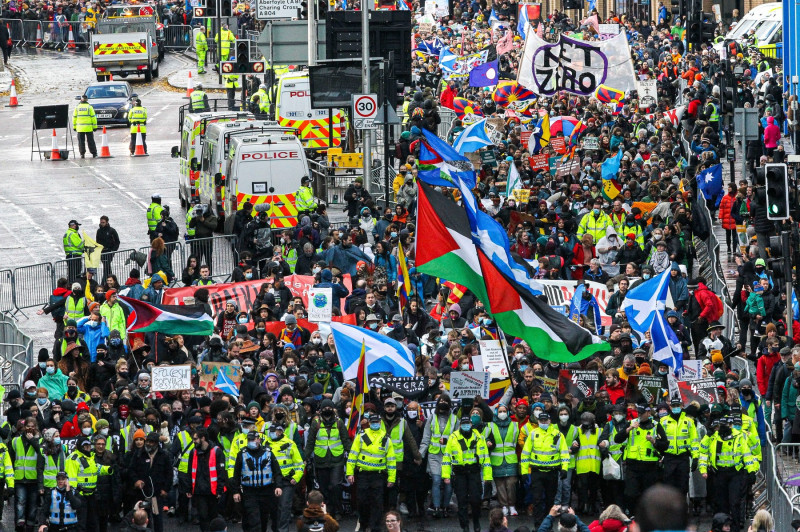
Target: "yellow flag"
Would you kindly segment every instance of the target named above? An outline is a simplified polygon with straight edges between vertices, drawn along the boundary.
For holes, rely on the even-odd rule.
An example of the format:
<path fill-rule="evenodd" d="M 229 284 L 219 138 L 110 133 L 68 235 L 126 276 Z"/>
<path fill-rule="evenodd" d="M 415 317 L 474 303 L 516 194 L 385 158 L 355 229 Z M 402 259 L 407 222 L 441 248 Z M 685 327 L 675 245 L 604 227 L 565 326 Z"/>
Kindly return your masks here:
<path fill-rule="evenodd" d="M 83 234 L 84 242 L 84 260 L 86 268 L 96 268 L 100 265 L 103 246 L 98 243 L 87 235 L 84 230 Z"/>

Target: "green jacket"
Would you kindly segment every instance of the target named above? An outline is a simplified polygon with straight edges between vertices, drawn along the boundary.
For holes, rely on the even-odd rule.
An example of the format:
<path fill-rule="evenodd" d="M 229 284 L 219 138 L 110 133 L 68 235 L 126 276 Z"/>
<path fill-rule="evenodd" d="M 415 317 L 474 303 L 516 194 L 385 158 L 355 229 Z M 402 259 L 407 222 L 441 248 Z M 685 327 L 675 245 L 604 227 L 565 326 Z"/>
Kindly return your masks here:
<path fill-rule="evenodd" d="M 793 421 L 797 410 L 796 402 L 798 397 L 798 389 L 795 387 L 793 379 L 787 379 L 786 385 L 783 387 L 781 401 L 781 418 Z"/>
<path fill-rule="evenodd" d="M 45 373 L 38 381 L 37 386 L 46 388 L 48 392 L 48 398 L 51 400 L 56 399 L 60 400 L 67 392 L 67 383 L 68 377 L 61 372 L 57 367 L 55 373 L 51 375 Z"/>
<path fill-rule="evenodd" d="M 757 314 L 761 315 L 762 317 L 766 315 L 766 312 L 764 303 L 763 298 L 759 293 L 751 292 L 746 300 L 745 311 L 752 316 L 754 316 Z"/>
<path fill-rule="evenodd" d="M 97 121 L 94 109 L 89 103 L 81 103 L 73 110 L 73 129 L 77 132 L 93 132 L 97 127 Z"/>
<path fill-rule="evenodd" d="M 110 307 L 106 301 L 100 306 L 100 314 L 105 320 L 109 330 L 118 330 L 124 343 L 127 335 L 127 323 L 124 311 L 121 304 L 118 302 L 111 306 Z"/>
<path fill-rule="evenodd" d="M 153 270 L 152 269 L 153 273 L 160 271 L 164 272 L 167 276 L 169 282 L 176 277 L 172 269 L 171 264 L 169 257 L 166 252 L 156 257 L 154 253 L 151 257 L 151 262 Z"/>

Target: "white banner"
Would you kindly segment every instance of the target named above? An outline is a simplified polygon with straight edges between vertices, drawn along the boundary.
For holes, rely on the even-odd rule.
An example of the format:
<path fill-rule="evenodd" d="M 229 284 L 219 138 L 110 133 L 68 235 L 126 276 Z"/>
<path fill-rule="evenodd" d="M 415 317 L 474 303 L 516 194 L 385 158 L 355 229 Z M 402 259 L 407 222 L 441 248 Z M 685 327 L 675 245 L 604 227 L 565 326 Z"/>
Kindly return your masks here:
<path fill-rule="evenodd" d="M 172 391 L 189 390 L 193 388 L 191 381 L 191 365 L 166 366 L 153 366 L 151 374 L 151 387 L 152 391 Z"/>
<path fill-rule="evenodd" d="M 449 15 L 449 5 L 447 0 L 427 0 L 425 3 L 425 15 L 433 16 L 438 19 Z"/>
<path fill-rule="evenodd" d="M 640 108 L 654 108 L 657 101 L 657 79 L 649 79 L 647 80 L 641 80 L 637 81 L 637 89 Z"/>
<path fill-rule="evenodd" d="M 602 84 L 627 93 L 636 88 L 636 81 L 627 38 L 624 32 L 608 40 L 596 42 L 587 42 L 560 35 L 558 43 L 549 43 L 540 38 L 533 32 L 527 32 L 523 57 L 520 67 L 518 78 L 519 83 L 539 94 L 550 96 L 561 90 L 580 95 L 591 95 Z"/>
<path fill-rule="evenodd" d="M 544 287 L 544 292 L 548 299 L 548 304 L 552 306 L 565 306 L 568 310 L 577 285 L 577 281 L 566 281 L 538 280 Z M 601 323 L 605 326 L 610 326 L 613 318 L 605 313 L 610 295 L 607 286 L 604 284 L 590 281 L 585 283 L 589 292 L 596 298 L 601 314 Z"/>
<path fill-rule="evenodd" d="M 451 397 L 454 399 L 462 399 L 466 398 L 473 399 L 478 395 L 485 399 L 489 399 L 490 380 L 491 382 L 490 373 L 485 371 L 461 371 L 461 372 L 451 372 L 450 387 Z"/>
<path fill-rule="evenodd" d="M 499 340 L 479 340 L 482 366 L 481 369 L 490 372 L 492 378 L 497 378 L 499 379 L 508 377 L 508 372 L 505 353 Z"/>
<path fill-rule="evenodd" d="M 696 380 L 702 378 L 702 360 L 683 360 L 683 369 L 682 373 L 681 380 L 686 381 L 691 381 Z"/>
<path fill-rule="evenodd" d="M 308 309 L 308 320 L 311 322 L 330 322 L 332 318 L 332 288 L 309 288 Z"/>
<path fill-rule="evenodd" d="M 601 34 L 605 34 L 614 35 L 619 34 L 620 31 L 619 24 L 598 24 L 599 28 L 598 32 Z"/>

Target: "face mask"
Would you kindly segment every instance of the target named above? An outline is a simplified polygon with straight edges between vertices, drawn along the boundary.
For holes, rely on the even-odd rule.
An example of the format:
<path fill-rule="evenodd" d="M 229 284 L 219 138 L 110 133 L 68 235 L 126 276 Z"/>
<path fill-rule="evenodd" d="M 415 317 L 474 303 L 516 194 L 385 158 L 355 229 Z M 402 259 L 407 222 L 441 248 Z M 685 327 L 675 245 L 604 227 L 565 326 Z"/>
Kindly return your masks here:
<path fill-rule="evenodd" d="M 653 237 L 655 241 L 661 240 L 662 236 L 661 234 L 654 234 Z"/>
<path fill-rule="evenodd" d="M 625 418 L 626 417 L 622 414 L 615 414 L 613 417 L 615 421 L 620 422 L 624 420 Z"/>
<path fill-rule="evenodd" d="M 244 373 L 249 375 L 250 374 L 252 373 L 253 369 L 253 367 L 251 366 L 242 366 Z"/>
<path fill-rule="evenodd" d="M 150 385 L 148 384 L 141 384 L 143 385 L 139 385 L 139 389 L 144 392 L 149 392 L 150 389 Z"/>
<path fill-rule="evenodd" d="M 651 278 L 651 275 L 648 273 L 644 273 L 643 275 L 643 279 L 647 280 Z"/>
<path fill-rule="evenodd" d="M 74 395 L 77 393 L 78 389 L 78 387 L 73 385 L 69 386 L 68 387 L 68 392 L 70 395 Z"/>
<path fill-rule="evenodd" d="M 588 191 L 589 190 L 589 186 L 584 185 L 582 188 L 584 191 Z"/>
<path fill-rule="evenodd" d="M 35 391 L 33 392 L 26 392 L 25 394 L 27 399 L 32 399 L 36 397 L 36 393 Z"/>
<path fill-rule="evenodd" d="M 482 321 L 483 325 L 486 327 L 490 326 L 492 322 L 492 320 L 488 318 L 484 318 Z"/>
<path fill-rule="evenodd" d="M 43 371 L 46 367 L 46 362 L 40 362 L 39 365 L 40 369 L 43 369 Z"/>
<path fill-rule="evenodd" d="M 481 419 L 480 416 L 476 415 L 474 415 L 470 417 L 472 423 L 476 425 L 480 423 Z"/>
<path fill-rule="evenodd" d="M 469 364 L 462 364 L 461 367 L 462 370 L 467 371 L 469 370 Z"/>
<path fill-rule="evenodd" d="M 275 431 L 270 431 L 269 430 L 268 435 L 271 440 L 277 440 L 278 438 L 277 432 Z"/>
<path fill-rule="evenodd" d="M 466 432 L 468 432 L 472 430 L 472 426 L 471 423 L 463 423 L 460 425 L 461 431 Z"/>
<path fill-rule="evenodd" d="M 99 322 L 93 321 L 91 320 L 86 323 L 91 327 L 95 327 L 99 326 Z"/>
<path fill-rule="evenodd" d="M 254 450 L 258 448 L 258 442 L 256 441 L 248 441 L 247 446 L 248 449 L 250 450 Z"/>
<path fill-rule="evenodd" d="M 593 214 L 596 216 L 598 216 L 600 212 L 600 209 L 596 209 L 596 208 L 592 210 Z"/>
<path fill-rule="evenodd" d="M 370 323 L 369 326 L 370 329 L 375 330 L 377 329 L 378 325 L 377 323 Z"/>
<path fill-rule="evenodd" d="M 663 369 L 659 369 L 658 374 L 661 375 L 667 375 L 668 371 L 668 370 Z"/>
<path fill-rule="evenodd" d="M 566 424 L 569 420 L 569 415 L 561 415 L 560 414 L 559 419 L 562 422 L 560 423 Z"/>
<path fill-rule="evenodd" d="M 398 233 L 396 232 L 391 232 L 390 235 L 391 239 L 392 237 L 393 239 L 398 237 Z"/>
<path fill-rule="evenodd" d="M 498 419 L 502 421 L 508 419 L 508 412 L 504 412 L 499 412 L 497 415 Z"/>
<path fill-rule="evenodd" d="M 673 407 L 672 409 L 672 413 L 675 414 L 680 414 L 682 410 L 680 407 Z"/>
<path fill-rule="evenodd" d="M 47 403 L 48 399 L 46 398 L 39 398 L 38 397 L 37 402 L 40 405 L 44 405 Z"/>
<path fill-rule="evenodd" d="M 533 413 L 533 417 L 536 419 L 538 419 L 539 414 L 543 411 L 542 410 L 537 408 L 538 409 L 534 409 Z"/>
<path fill-rule="evenodd" d="M 528 367 L 528 366 L 523 364 L 520 364 L 519 366 L 519 370 L 522 374 Z"/>
<path fill-rule="evenodd" d="M 380 430 L 381 426 L 381 423 L 379 422 L 377 423 L 370 423 L 370 429 L 374 431 Z"/>
<path fill-rule="evenodd" d="M 91 429 L 90 427 L 86 427 L 86 428 L 81 429 L 82 434 L 86 436 L 90 435 L 91 433 Z"/>
<path fill-rule="evenodd" d="M 565 238 L 560 236 L 559 238 L 558 236 L 559 243 L 563 244 L 565 242 Z"/>
<path fill-rule="evenodd" d="M 145 448 L 148 453 L 152 453 L 156 450 L 157 446 L 153 444 L 145 444 Z"/>
<path fill-rule="evenodd" d="M 245 274 L 245 278 L 249 280 L 252 279 L 253 275 L 251 272 L 249 272 Z"/>
<path fill-rule="evenodd" d="M 121 345 L 121 339 L 114 338 L 110 340 L 110 344 L 113 346 L 117 346 Z"/>
<path fill-rule="evenodd" d="M 125 379 L 127 379 L 129 375 L 130 374 L 126 371 L 120 371 L 119 373 L 119 377 Z"/>
<path fill-rule="evenodd" d="M 539 426 L 542 430 L 546 430 L 549 428 L 550 424 L 548 423 L 541 423 L 540 421 Z"/>
<path fill-rule="evenodd" d="M 322 343 L 322 339 L 320 338 L 312 338 L 311 343 L 315 344 L 316 345 L 321 345 Z"/>
<path fill-rule="evenodd" d="M 522 359 L 524 355 L 522 353 L 518 353 L 514 355 L 515 360 L 520 360 Z"/>

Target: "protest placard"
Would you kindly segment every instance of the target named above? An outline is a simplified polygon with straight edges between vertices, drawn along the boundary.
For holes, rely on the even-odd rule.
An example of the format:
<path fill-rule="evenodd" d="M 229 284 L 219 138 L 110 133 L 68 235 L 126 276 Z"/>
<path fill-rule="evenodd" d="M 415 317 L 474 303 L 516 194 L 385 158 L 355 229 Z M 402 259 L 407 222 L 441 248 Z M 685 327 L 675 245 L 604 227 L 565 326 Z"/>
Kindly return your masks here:
<path fill-rule="evenodd" d="M 532 170 L 541 170 L 549 168 L 548 157 L 546 154 L 536 154 L 529 157 L 529 163 Z"/>
<path fill-rule="evenodd" d="M 217 375 L 222 372 L 235 384 L 237 388 L 240 386 L 242 374 L 240 365 L 234 365 L 229 363 L 213 362 L 202 362 L 199 383 L 207 392 L 213 392 L 217 391 L 216 384 Z"/>
<path fill-rule="evenodd" d="M 332 288 L 320 288 L 314 287 L 309 290 L 308 320 L 312 322 L 330 322 L 332 318 Z"/>
<path fill-rule="evenodd" d="M 153 366 L 151 373 L 151 391 L 165 391 L 188 390 L 192 389 L 191 376 L 191 365 L 187 364 L 186 365 L 166 366 Z"/>
<path fill-rule="evenodd" d="M 427 378 L 422 376 L 418 377 L 397 377 L 386 374 L 373 374 L 369 375 L 370 387 L 377 386 L 399 394 L 404 397 L 412 399 L 419 396 L 427 390 Z"/>
<path fill-rule="evenodd" d="M 485 399 L 489 399 L 490 377 L 490 373 L 486 371 L 461 371 L 461 372 L 451 372 L 450 386 L 451 398 L 460 400 L 467 398 L 471 399 L 477 396 L 480 396 Z"/>
<path fill-rule="evenodd" d="M 582 141 L 584 150 L 599 150 L 599 137 L 585 137 Z"/>
<path fill-rule="evenodd" d="M 681 380 L 686 381 L 691 381 L 699 379 L 702 377 L 702 360 L 683 360 L 683 369 L 682 376 Z"/>
<path fill-rule="evenodd" d="M 566 145 L 564 137 L 556 137 L 550 139 L 550 145 L 556 153 L 562 154 L 566 153 Z"/>
<path fill-rule="evenodd" d="M 661 397 L 663 381 L 661 377 L 656 376 L 640 375 L 638 378 L 638 390 L 644 398 L 649 404 L 654 404 L 659 401 Z"/>
<path fill-rule="evenodd" d="M 492 378 L 508 378 L 508 371 L 505 352 L 499 340 L 479 340 L 482 364 L 482 370 L 490 372 Z"/>
<path fill-rule="evenodd" d="M 556 395 L 558 392 L 559 380 L 556 378 L 552 378 L 543 376 L 538 378 L 542 382 L 542 386 L 544 390 L 549 392 L 552 395 Z"/>
<path fill-rule="evenodd" d="M 577 370 L 561 369 L 559 376 L 559 395 L 571 394 L 574 397 L 582 399 L 589 397 L 593 397 L 598 388 L 599 378 L 599 372 L 592 370 Z"/>
<path fill-rule="evenodd" d="M 514 189 L 512 192 L 513 197 L 518 203 L 522 203 L 526 204 L 529 200 L 531 191 L 528 189 Z"/>
<path fill-rule="evenodd" d="M 682 399 L 685 406 L 696 400 L 699 404 L 713 404 L 719 402 L 716 380 L 712 377 L 708 377 L 686 382 L 682 381 L 678 383 Z"/>

